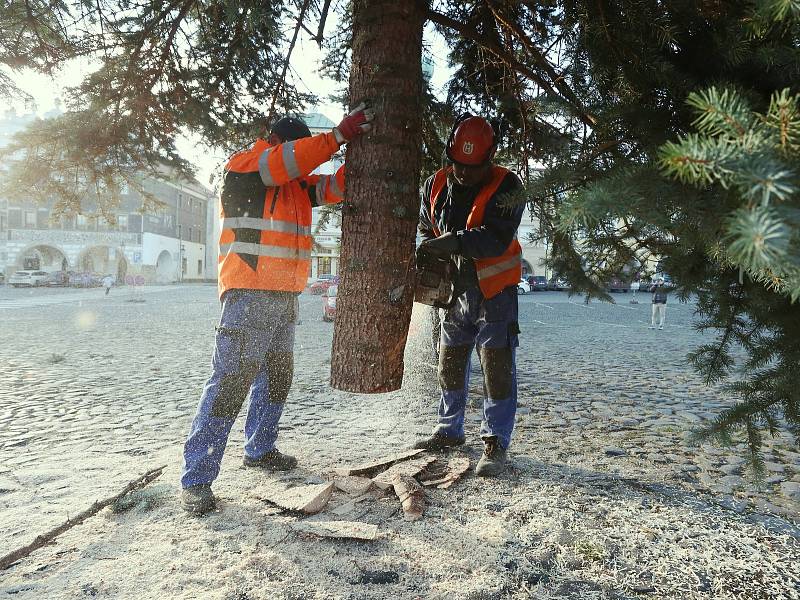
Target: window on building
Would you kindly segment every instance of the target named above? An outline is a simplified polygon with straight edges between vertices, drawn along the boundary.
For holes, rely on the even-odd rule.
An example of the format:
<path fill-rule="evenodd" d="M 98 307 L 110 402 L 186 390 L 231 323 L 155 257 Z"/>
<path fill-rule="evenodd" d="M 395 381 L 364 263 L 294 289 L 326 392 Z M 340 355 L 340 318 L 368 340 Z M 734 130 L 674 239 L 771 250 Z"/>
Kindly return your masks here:
<path fill-rule="evenodd" d="M 76 216 L 76 225 L 77 229 L 82 229 L 80 230 L 86 229 L 87 225 L 87 219 L 85 215 L 80 214 Z"/>
<path fill-rule="evenodd" d="M 330 275 L 332 272 L 332 261 L 331 257 L 318 257 L 317 270 L 318 276 L 323 275 Z"/>
<path fill-rule="evenodd" d="M 36 228 L 36 211 L 24 211 L 24 226 L 27 228 Z"/>
<path fill-rule="evenodd" d="M 198 260 L 197 263 L 197 274 L 198 276 L 202 275 L 203 271 L 203 262 L 202 260 Z"/>
<path fill-rule="evenodd" d="M 128 231 L 128 216 L 126 215 L 118 215 L 117 219 L 118 221 L 118 227 L 120 231 Z"/>
<path fill-rule="evenodd" d="M 11 209 L 11 207 L 8 211 L 8 227 L 12 229 L 22 227 L 22 213 L 21 209 Z"/>
<path fill-rule="evenodd" d="M 186 276 L 185 275 L 187 274 L 187 270 L 188 262 L 186 258 L 182 258 L 182 275 Z"/>

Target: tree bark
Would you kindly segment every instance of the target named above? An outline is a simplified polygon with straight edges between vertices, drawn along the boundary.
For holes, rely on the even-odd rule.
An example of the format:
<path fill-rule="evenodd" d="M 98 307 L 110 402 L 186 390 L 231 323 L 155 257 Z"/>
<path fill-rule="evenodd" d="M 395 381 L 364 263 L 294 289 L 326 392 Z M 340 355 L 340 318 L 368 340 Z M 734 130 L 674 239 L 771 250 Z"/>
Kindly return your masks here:
<path fill-rule="evenodd" d="M 341 260 L 342 278 L 339 288 L 331 367 L 331 385 L 337 389 L 365 393 L 387 392 L 400 388 L 403 374 L 403 355 L 413 300 L 413 260 L 419 205 L 419 180 L 421 164 L 421 113 L 422 99 L 421 46 L 426 2 L 387 0 L 355 0 L 353 4 L 353 37 L 350 97 L 352 107 L 367 98 L 377 110 L 373 132 L 347 146 L 347 184 L 343 208 Z"/>

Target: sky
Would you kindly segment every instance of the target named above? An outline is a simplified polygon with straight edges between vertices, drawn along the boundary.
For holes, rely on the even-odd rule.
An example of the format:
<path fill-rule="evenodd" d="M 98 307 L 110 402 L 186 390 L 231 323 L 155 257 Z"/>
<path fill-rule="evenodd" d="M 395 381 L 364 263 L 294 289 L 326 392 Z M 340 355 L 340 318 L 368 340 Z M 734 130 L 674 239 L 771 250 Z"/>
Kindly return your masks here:
<path fill-rule="evenodd" d="M 312 92 L 320 98 L 320 104 L 308 108 L 308 112 L 320 112 L 337 123 L 344 114 L 342 106 L 327 101 L 328 96 L 338 90 L 336 82 L 321 77 L 318 72 L 323 53 L 307 34 L 301 33 L 292 55 L 291 65 L 299 78 L 296 82 L 300 90 Z M 34 98 L 37 115 L 43 116 L 57 106 L 62 88 L 77 85 L 90 66 L 88 62 L 76 61 L 52 78 L 30 71 L 9 73 L 19 87 Z M 195 136 L 188 136 L 177 140 L 177 146 L 181 153 L 197 167 L 197 179 L 207 186 L 213 173 L 219 169 L 226 157 L 223 152 L 203 146 Z M 443 96 L 445 83 L 451 70 L 447 63 L 447 47 L 444 40 L 429 24 L 425 31 L 424 42 L 434 61 L 432 84 L 434 91 Z M 31 112 L 32 107 L 20 101 L 7 104 L 19 113 Z M 329 21 L 327 28 L 330 32 L 336 24 Z"/>

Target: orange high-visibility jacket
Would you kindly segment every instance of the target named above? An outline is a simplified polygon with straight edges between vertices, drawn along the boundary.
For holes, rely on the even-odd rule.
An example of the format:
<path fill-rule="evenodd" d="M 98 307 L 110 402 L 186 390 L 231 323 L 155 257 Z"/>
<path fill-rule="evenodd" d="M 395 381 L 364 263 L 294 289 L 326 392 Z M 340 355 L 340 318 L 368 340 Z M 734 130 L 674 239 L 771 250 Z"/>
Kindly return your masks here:
<path fill-rule="evenodd" d="M 218 285 L 220 298 L 228 289 L 245 289 L 302 292 L 309 276 L 312 243 L 311 228 L 313 205 L 341 203 L 345 183 L 344 166 L 333 175 L 308 175 L 314 169 L 329 159 L 340 148 L 332 132 L 271 146 L 259 138 L 252 147 L 232 156 L 226 166 L 220 197 L 221 228 L 218 273 Z"/>
<path fill-rule="evenodd" d="M 474 259 L 479 286 L 484 298 L 490 298 L 501 292 L 505 287 L 517 285 L 521 278 L 522 271 L 521 262 L 521 246 L 515 237 L 501 256 L 486 258 Z M 503 167 L 493 166 L 489 182 L 482 188 L 475 198 L 472 208 L 468 216 L 466 226 L 468 230 L 482 226 L 485 208 L 509 171 Z M 436 202 L 447 184 L 448 175 L 452 170 L 451 166 L 436 172 L 432 183 L 430 197 L 430 211 L 433 230 L 437 237 L 441 235 L 434 218 Z"/>

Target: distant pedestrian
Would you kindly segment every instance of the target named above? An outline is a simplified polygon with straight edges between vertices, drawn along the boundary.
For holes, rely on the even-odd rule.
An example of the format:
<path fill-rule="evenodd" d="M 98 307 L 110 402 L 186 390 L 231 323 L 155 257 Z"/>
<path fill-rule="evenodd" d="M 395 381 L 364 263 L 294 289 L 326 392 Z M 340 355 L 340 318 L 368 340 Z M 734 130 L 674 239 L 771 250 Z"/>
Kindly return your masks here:
<path fill-rule="evenodd" d="M 632 297 L 630 301 L 631 304 L 638 304 L 637 293 L 640 289 L 640 280 L 636 279 L 630 284 L 630 289 L 632 293 Z"/>
<path fill-rule="evenodd" d="M 110 290 L 114 283 L 114 279 L 112 275 L 111 276 L 110 274 L 105 276 L 102 280 L 102 285 L 104 286 L 105 290 L 105 295 L 109 294 Z"/>
<path fill-rule="evenodd" d="M 658 329 L 663 330 L 666 312 L 667 294 L 668 290 L 664 283 L 664 277 L 658 277 L 654 285 L 651 286 L 650 291 L 652 295 L 652 312 L 650 329 L 655 329 L 658 318 Z"/>

